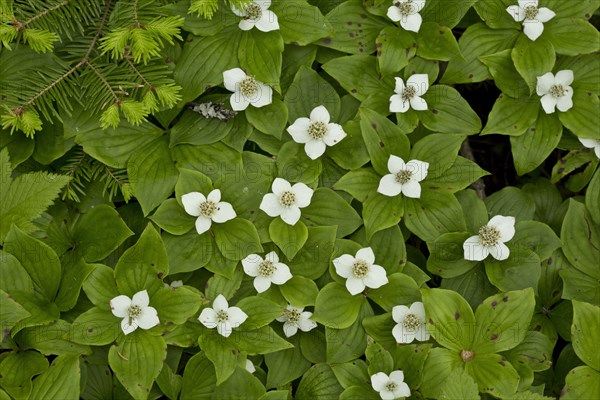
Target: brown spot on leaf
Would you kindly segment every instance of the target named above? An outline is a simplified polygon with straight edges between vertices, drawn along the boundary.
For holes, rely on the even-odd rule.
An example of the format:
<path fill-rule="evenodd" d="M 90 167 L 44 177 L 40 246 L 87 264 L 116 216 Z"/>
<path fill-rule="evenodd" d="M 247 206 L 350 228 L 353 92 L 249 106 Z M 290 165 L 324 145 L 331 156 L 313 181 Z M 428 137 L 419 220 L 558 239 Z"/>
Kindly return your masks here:
<path fill-rule="evenodd" d="M 460 315 L 458 311 L 456 313 L 455 311 L 454 318 L 456 320 L 458 320 L 460 317 Z"/>
<path fill-rule="evenodd" d="M 502 299 L 502 301 L 506 303 L 507 301 L 508 303 L 508 296 L 504 296 Z"/>

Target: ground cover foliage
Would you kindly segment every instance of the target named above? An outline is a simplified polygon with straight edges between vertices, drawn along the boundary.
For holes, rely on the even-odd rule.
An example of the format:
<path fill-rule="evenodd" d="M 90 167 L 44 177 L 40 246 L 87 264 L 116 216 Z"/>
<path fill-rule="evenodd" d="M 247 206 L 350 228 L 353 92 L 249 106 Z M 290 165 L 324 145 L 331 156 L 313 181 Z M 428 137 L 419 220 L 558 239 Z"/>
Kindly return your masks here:
<path fill-rule="evenodd" d="M 600 139 L 599 116 L 600 68 L 597 0 L 293 0 L 287 1 L 209 0 L 11 0 L 0 2 L 0 176 L 0 399 L 394 399 L 600 399 Z"/>

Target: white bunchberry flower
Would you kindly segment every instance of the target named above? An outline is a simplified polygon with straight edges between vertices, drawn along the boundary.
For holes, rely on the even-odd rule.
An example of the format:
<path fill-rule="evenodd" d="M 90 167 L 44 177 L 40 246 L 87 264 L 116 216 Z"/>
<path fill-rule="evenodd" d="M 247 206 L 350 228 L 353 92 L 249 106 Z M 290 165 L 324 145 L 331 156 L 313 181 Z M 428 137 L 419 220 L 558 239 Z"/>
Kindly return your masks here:
<path fill-rule="evenodd" d="M 381 178 L 377 191 L 384 195 L 392 197 L 401 194 L 411 198 L 420 198 L 421 194 L 421 187 L 420 182 L 424 180 L 428 173 L 429 163 L 417 160 L 411 160 L 406 163 L 399 157 L 391 155 L 388 161 L 388 169 L 390 173 Z"/>
<path fill-rule="evenodd" d="M 597 157 L 600 158 L 600 140 L 592 139 L 579 138 L 579 140 L 582 144 L 584 146 L 587 148 L 593 149 Z"/>
<path fill-rule="evenodd" d="M 390 112 L 394 112 L 405 113 L 411 108 L 418 111 L 423 111 L 428 109 L 427 101 L 420 96 L 424 95 L 428 90 L 429 86 L 429 78 L 427 74 L 416 74 L 407 79 L 406 86 L 402 79 L 398 77 L 395 78 L 396 82 L 395 91 L 396 94 L 390 97 Z"/>
<path fill-rule="evenodd" d="M 213 302 L 213 308 L 207 308 L 203 309 L 198 319 L 207 328 L 212 329 L 216 327 L 219 334 L 225 337 L 229 337 L 232 333 L 232 329 L 238 327 L 248 318 L 248 315 L 238 307 L 229 307 L 228 303 L 223 295 L 218 295 Z"/>
<path fill-rule="evenodd" d="M 544 110 L 547 114 L 554 113 L 556 108 L 563 112 L 567 111 L 573 107 L 573 103 L 572 99 L 574 91 L 570 86 L 574 79 L 574 75 L 572 70 L 563 70 L 556 73 L 556 76 L 549 72 L 537 78 L 537 83 L 536 90 L 538 95 L 541 96 L 541 103 Z"/>
<path fill-rule="evenodd" d="M 424 0 L 392 0 L 393 5 L 388 8 L 387 15 L 393 22 L 399 22 L 402 28 L 409 31 L 418 32 L 422 23 L 422 18 L 419 12 L 424 8 L 426 1 Z"/>
<path fill-rule="evenodd" d="M 388 283 L 387 273 L 383 267 L 374 264 L 375 260 L 375 256 L 371 247 L 361 249 L 357 252 L 355 257 L 349 254 L 345 254 L 333 260 L 334 266 L 338 275 L 346 279 L 346 286 L 349 292 L 353 295 L 360 293 L 367 287 L 375 289 L 380 287 Z"/>
<path fill-rule="evenodd" d="M 201 234 L 209 230 L 213 222 L 218 223 L 223 223 L 236 217 L 236 214 L 231 204 L 226 202 L 221 202 L 221 193 L 219 189 L 215 189 L 209 193 L 207 197 L 198 192 L 192 192 L 182 196 L 182 201 L 185 211 L 192 216 L 197 217 L 195 225 L 198 234 Z"/>
<path fill-rule="evenodd" d="M 248 359 L 246 359 L 246 365 L 245 367 L 247 371 L 253 374 L 256 370 L 256 369 L 252 361 Z"/>
<path fill-rule="evenodd" d="M 523 22 L 523 31 L 530 40 L 534 41 L 541 36 L 544 30 L 544 23 L 552 19 L 556 14 L 551 10 L 545 7 L 539 7 L 539 0 L 518 0 L 518 5 L 511 5 L 505 10 L 518 22 Z"/>
<path fill-rule="evenodd" d="M 309 205 L 313 194 L 313 190 L 303 183 L 297 183 L 292 186 L 289 182 L 281 178 L 276 178 L 272 185 L 272 193 L 266 194 L 263 198 L 259 208 L 271 217 L 281 216 L 282 220 L 289 225 L 295 225 L 298 221 L 301 215 L 300 208 L 304 208 Z"/>
<path fill-rule="evenodd" d="M 271 6 L 271 0 L 260 0 L 258 1 L 251 1 L 245 5 L 244 9 L 239 9 L 234 6 L 232 8 L 232 12 L 236 15 L 243 18 L 238 25 L 240 29 L 246 31 L 250 30 L 254 27 L 263 32 L 267 32 L 277 30 L 279 29 L 278 19 L 276 14 L 268 8 Z"/>
<path fill-rule="evenodd" d="M 278 322 L 283 322 L 283 330 L 286 337 L 290 337 L 296 334 L 299 328 L 302 332 L 307 332 L 317 327 L 317 323 L 310 319 L 312 312 L 302 311 L 305 309 L 287 305 L 282 316 L 276 318 Z"/>
<path fill-rule="evenodd" d="M 324 106 L 318 106 L 311 111 L 310 118 L 300 117 L 291 125 L 287 128 L 287 132 L 291 135 L 294 141 L 301 144 L 305 144 L 304 148 L 307 155 L 314 160 L 324 154 L 327 146 L 333 146 L 346 137 L 346 134 L 340 125 L 335 123 L 330 123 L 330 114 Z"/>
<path fill-rule="evenodd" d="M 240 111 L 244 110 L 250 105 L 259 108 L 271 104 L 273 91 L 271 87 L 246 74 L 240 67 L 223 72 L 224 85 L 227 90 L 233 92 L 230 98 L 230 102 L 231 106 L 234 111 Z"/>
<path fill-rule="evenodd" d="M 379 393 L 382 400 L 391 400 L 403 397 L 409 397 L 411 393 L 410 389 L 404 381 L 404 375 L 402 371 L 398 370 L 391 372 L 389 376 L 382 372 L 377 373 L 371 376 L 371 380 L 372 388 Z"/>
<path fill-rule="evenodd" d="M 110 303 L 112 313 L 117 317 L 122 318 L 121 327 L 124 334 L 127 335 L 133 332 L 139 327 L 145 330 L 152 328 L 160 323 L 156 309 L 149 306 L 149 296 L 147 291 L 143 290 L 134 294 L 131 300 L 128 296 L 120 295 L 112 299 Z"/>
<path fill-rule="evenodd" d="M 483 261 L 490 253 L 496 260 L 504 260 L 508 258 L 510 254 L 510 250 L 504 243 L 510 241 L 513 237 L 515 233 L 515 218 L 511 216 L 504 216 L 498 215 L 491 218 L 487 225 L 480 228 L 478 234 L 470 237 L 463 243 L 464 259 L 472 261 Z"/>
<path fill-rule="evenodd" d="M 426 341 L 430 338 L 430 334 L 426 326 L 426 319 L 424 306 L 422 302 L 416 302 L 411 304 L 410 308 L 404 305 L 395 306 L 392 310 L 392 314 L 393 320 L 398 324 L 393 327 L 392 333 L 397 343 L 412 343 L 415 339 L 419 341 Z"/>
<path fill-rule="evenodd" d="M 241 261 L 243 266 L 244 272 L 248 275 L 255 278 L 253 282 L 255 289 L 260 293 L 265 292 L 272 284 L 281 285 L 291 279 L 292 275 L 288 266 L 280 262 L 279 263 L 279 258 L 275 252 L 271 252 L 266 254 L 264 259 L 256 254 L 251 254 L 249 255 Z"/>

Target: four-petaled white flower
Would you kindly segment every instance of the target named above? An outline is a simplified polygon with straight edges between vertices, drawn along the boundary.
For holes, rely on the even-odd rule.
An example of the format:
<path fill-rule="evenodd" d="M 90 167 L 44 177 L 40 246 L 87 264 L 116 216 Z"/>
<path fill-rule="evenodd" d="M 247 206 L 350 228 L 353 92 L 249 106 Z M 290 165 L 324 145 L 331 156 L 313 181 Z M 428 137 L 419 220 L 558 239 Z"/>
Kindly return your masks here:
<path fill-rule="evenodd" d="M 388 283 L 387 273 L 383 267 L 374 264 L 375 260 L 375 256 L 371 247 L 361 249 L 357 252 L 355 257 L 349 254 L 345 254 L 333 260 L 336 272 L 340 276 L 347 279 L 346 286 L 349 292 L 353 295 L 360 293 L 367 287 L 375 289 L 380 287 Z"/>
<path fill-rule="evenodd" d="M 391 400 L 403 397 L 409 397 L 411 393 L 410 389 L 404 381 L 404 375 L 401 370 L 392 371 L 389 376 L 382 372 L 377 373 L 371 376 L 371 380 L 372 388 L 379 393 L 382 400 Z"/>
<path fill-rule="evenodd" d="M 221 193 L 219 189 L 215 189 L 206 197 L 202 194 L 198 192 L 192 192 L 182 196 L 182 202 L 185 210 L 188 214 L 197 218 L 195 224 L 196 230 L 199 235 L 209 230 L 213 222 L 218 223 L 223 223 L 236 217 L 236 214 L 231 204 L 226 202 L 221 202 Z"/>
<path fill-rule="evenodd" d="M 415 74 L 410 77 L 405 84 L 402 78 L 396 77 L 395 95 L 390 96 L 390 112 L 396 112 L 405 113 L 411 108 L 418 111 L 428 110 L 428 106 L 426 100 L 420 97 L 426 93 L 429 87 L 429 78 L 427 74 Z"/>
<path fill-rule="evenodd" d="M 563 70 L 556 73 L 556 76 L 549 72 L 537 78 L 537 85 L 536 90 L 538 95 L 541 96 L 541 103 L 544 110 L 547 114 L 554 113 L 556 108 L 563 112 L 567 111 L 573 107 L 573 103 L 572 99 L 574 91 L 570 86 L 574 79 L 574 75 L 572 70 Z"/>
<path fill-rule="evenodd" d="M 425 0 L 392 0 L 393 6 L 388 7 L 387 15 L 393 22 L 399 22 L 402 28 L 409 31 L 418 32 L 422 23 L 422 18 L 419 13 L 425 6 Z"/>
<path fill-rule="evenodd" d="M 483 261 L 490 253 L 496 260 L 504 260 L 508 258 L 510 254 L 510 250 L 504 243 L 512 239 L 515 233 L 515 218 L 511 216 L 504 216 L 498 215 L 491 218 L 487 225 L 481 227 L 478 234 L 470 237 L 463 243 L 464 259 L 472 261 Z"/>
<path fill-rule="evenodd" d="M 428 173 L 429 163 L 417 160 L 411 160 L 406 163 L 399 157 L 391 155 L 388 161 L 388 169 L 390 173 L 381 178 L 377 191 L 384 195 L 392 197 L 401 194 L 411 198 L 420 198 L 421 194 L 421 187 L 420 182 L 425 179 Z"/>
<path fill-rule="evenodd" d="M 266 254 L 264 259 L 256 254 L 251 254 L 249 255 L 241 261 L 243 266 L 244 272 L 248 275 L 255 278 L 253 282 L 255 289 L 260 293 L 264 292 L 270 287 L 272 283 L 279 285 L 283 284 L 293 277 L 288 266 L 280 262 L 276 253 L 273 251 L 267 254 Z"/>
<path fill-rule="evenodd" d="M 587 148 L 593 149 L 597 157 L 600 158 L 600 140 L 592 139 L 579 138 L 579 140 L 582 144 L 584 146 Z"/>
<path fill-rule="evenodd" d="M 283 322 L 283 330 L 286 337 L 290 337 L 296 334 L 299 328 L 302 332 L 307 332 L 317 327 L 317 323 L 310 319 L 312 312 L 303 311 L 305 308 L 299 308 L 288 304 L 286 307 L 282 316 L 276 318 L 278 322 Z"/>
<path fill-rule="evenodd" d="M 518 5 L 509 6 L 506 10 L 517 22 L 523 22 L 523 30 L 525 34 L 530 40 L 534 41 L 541 36 L 544 30 L 544 23 L 552 19 L 556 14 L 551 10 L 545 7 L 539 7 L 539 0 L 518 0 Z"/>
<path fill-rule="evenodd" d="M 276 178 L 272 185 L 272 189 L 273 193 L 265 194 L 259 208 L 271 217 L 281 216 L 282 220 L 289 225 L 295 225 L 298 221 L 301 215 L 300 208 L 304 208 L 309 205 L 313 194 L 313 190 L 303 183 L 297 183 L 292 186 L 289 182 L 281 178 Z"/>
<path fill-rule="evenodd" d="M 145 330 L 152 328 L 160 323 L 156 309 L 149 306 L 149 296 L 147 291 L 143 290 L 134 294 L 131 300 L 128 296 L 120 295 L 112 299 L 110 303 L 112 313 L 117 317 L 122 318 L 121 327 L 124 334 L 127 335 L 133 332 L 139 327 Z"/>
<path fill-rule="evenodd" d="M 291 135 L 295 142 L 305 144 L 304 148 L 307 155 L 314 160 L 324 154 L 327 146 L 333 146 L 346 137 L 346 134 L 340 125 L 335 123 L 330 123 L 330 114 L 324 106 L 318 106 L 311 111 L 310 118 L 303 117 L 299 118 L 291 125 L 287 128 L 287 132 Z"/>
<path fill-rule="evenodd" d="M 232 8 L 232 12 L 236 15 L 243 18 L 238 25 L 240 29 L 246 31 L 250 30 L 254 27 L 261 31 L 266 32 L 277 30 L 279 29 L 278 19 L 276 14 L 268 8 L 271 6 L 271 0 L 260 0 L 258 1 L 250 1 L 243 9 L 239 9 L 234 6 Z"/>
<path fill-rule="evenodd" d="M 225 337 L 229 337 L 232 333 L 232 329 L 237 327 L 243 323 L 248 317 L 248 315 L 238 307 L 229 307 L 228 303 L 224 296 L 220 294 L 215 299 L 213 302 L 213 308 L 205 308 L 201 313 L 198 319 L 207 328 L 212 329 L 216 327 L 219 334 Z"/>
<path fill-rule="evenodd" d="M 231 106 L 234 111 L 241 111 L 246 109 L 250 104 L 255 107 L 258 108 L 271 104 L 273 91 L 271 87 L 246 74 L 241 68 L 235 68 L 224 72 L 223 73 L 224 85 L 227 90 L 234 92 L 230 98 L 230 102 Z"/>
<path fill-rule="evenodd" d="M 392 334 L 398 343 L 411 343 L 415 338 L 419 341 L 426 341 L 430 338 L 430 334 L 426 326 L 426 319 L 424 306 L 422 302 L 416 302 L 411 304 L 410 308 L 404 305 L 395 306 L 392 310 L 392 314 L 393 320 L 397 323 L 392 330 Z"/>

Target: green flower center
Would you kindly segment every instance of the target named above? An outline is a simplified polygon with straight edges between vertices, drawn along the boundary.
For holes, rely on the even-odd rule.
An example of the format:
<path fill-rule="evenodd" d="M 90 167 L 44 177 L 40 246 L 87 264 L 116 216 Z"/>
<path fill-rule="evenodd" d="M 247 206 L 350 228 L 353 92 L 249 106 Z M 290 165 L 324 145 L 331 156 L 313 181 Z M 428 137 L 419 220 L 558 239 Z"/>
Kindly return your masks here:
<path fill-rule="evenodd" d="M 352 273 L 354 277 L 361 279 L 367 276 L 368 272 L 369 272 L 370 266 L 366 261 L 362 260 L 356 260 L 352 267 Z"/>
<path fill-rule="evenodd" d="M 420 320 L 416 315 L 412 314 L 407 314 L 403 322 L 403 325 L 406 330 L 414 331 L 415 330 L 421 325 L 421 321 Z"/>
<path fill-rule="evenodd" d="M 416 94 L 416 88 L 413 86 L 406 86 L 403 91 L 402 93 L 402 97 L 403 101 L 408 101 L 413 98 Z"/>
<path fill-rule="evenodd" d="M 225 322 L 229 319 L 228 314 L 225 310 L 221 310 L 216 313 L 217 317 L 217 322 L 220 323 Z"/>
<path fill-rule="evenodd" d="M 290 191 L 286 191 L 281 195 L 280 200 L 280 204 L 285 207 L 289 207 L 293 205 L 296 201 L 296 197 L 294 193 Z"/>
<path fill-rule="evenodd" d="M 301 315 L 300 311 L 299 311 L 295 309 L 288 310 L 290 309 L 285 309 L 284 313 L 287 318 L 288 322 L 295 324 L 297 324 L 300 320 Z"/>
<path fill-rule="evenodd" d="M 414 12 L 414 5 L 412 4 L 412 0 L 410 0 L 407 2 L 402 3 L 398 2 L 395 4 L 398 8 L 400 12 L 403 16 L 407 16 L 413 14 Z"/>
<path fill-rule="evenodd" d="M 208 218 L 212 217 L 214 213 L 215 213 L 217 209 L 217 205 L 214 202 L 210 201 L 206 201 L 199 206 L 199 210 L 201 215 Z"/>
<path fill-rule="evenodd" d="M 248 76 L 245 78 L 240 83 L 240 90 L 242 94 L 246 97 L 253 97 L 258 91 L 258 86 L 257 81 L 253 78 Z"/>
<path fill-rule="evenodd" d="M 311 123 L 308 128 L 308 132 L 309 136 L 313 139 L 321 139 L 326 135 L 327 131 L 327 124 L 321 121 L 317 121 Z"/>
<path fill-rule="evenodd" d="M 395 178 L 397 183 L 404 184 L 408 182 L 409 182 L 413 174 L 413 172 L 408 170 L 401 170 L 396 174 Z"/>
<path fill-rule="evenodd" d="M 246 19 L 255 20 L 259 20 L 262 15 L 262 10 L 260 6 L 255 2 L 250 2 L 247 6 L 245 10 L 246 12 Z"/>
<path fill-rule="evenodd" d="M 526 19 L 530 20 L 534 20 L 537 16 L 539 12 L 538 8 L 534 5 L 528 5 L 524 10 Z"/>
<path fill-rule="evenodd" d="M 134 319 L 138 318 L 141 314 L 142 310 L 140 306 L 138 305 L 133 305 L 129 307 L 128 311 L 128 315 L 130 319 Z"/>
<path fill-rule="evenodd" d="M 564 96 L 566 91 L 563 85 L 552 85 L 549 90 L 553 97 L 558 98 Z"/>
<path fill-rule="evenodd" d="M 398 386 L 395 382 L 391 381 L 385 386 L 387 391 L 392 392 L 396 390 L 397 390 Z"/>
<path fill-rule="evenodd" d="M 259 275 L 265 277 L 270 277 L 274 272 L 277 269 L 272 262 L 268 260 L 264 260 L 259 264 L 258 269 Z"/>
<path fill-rule="evenodd" d="M 499 242 L 501 234 L 497 228 L 487 225 L 480 228 L 479 233 L 479 238 L 481 245 L 486 246 L 495 246 Z"/>

